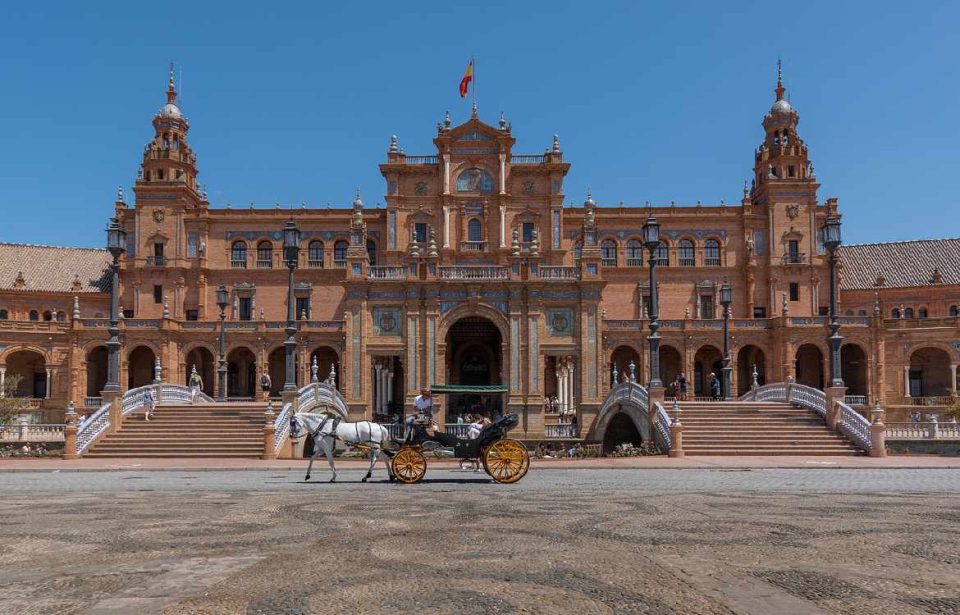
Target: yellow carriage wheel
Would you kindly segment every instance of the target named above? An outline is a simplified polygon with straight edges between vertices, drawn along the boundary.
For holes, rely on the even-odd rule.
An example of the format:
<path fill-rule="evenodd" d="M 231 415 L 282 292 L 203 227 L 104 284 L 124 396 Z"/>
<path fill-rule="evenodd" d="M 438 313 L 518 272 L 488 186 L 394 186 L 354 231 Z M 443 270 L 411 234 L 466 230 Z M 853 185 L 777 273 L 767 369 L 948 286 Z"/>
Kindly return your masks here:
<path fill-rule="evenodd" d="M 400 449 L 391 461 L 391 467 L 396 480 L 405 484 L 413 484 L 419 482 L 424 476 L 426 472 L 427 464 L 425 457 L 416 448 L 406 447 Z"/>
<path fill-rule="evenodd" d="M 525 446 L 516 440 L 504 438 L 493 443 L 483 452 L 483 465 L 488 474 L 496 481 L 502 483 L 513 483 L 521 479 L 528 472 L 530 461 L 529 454 Z"/>

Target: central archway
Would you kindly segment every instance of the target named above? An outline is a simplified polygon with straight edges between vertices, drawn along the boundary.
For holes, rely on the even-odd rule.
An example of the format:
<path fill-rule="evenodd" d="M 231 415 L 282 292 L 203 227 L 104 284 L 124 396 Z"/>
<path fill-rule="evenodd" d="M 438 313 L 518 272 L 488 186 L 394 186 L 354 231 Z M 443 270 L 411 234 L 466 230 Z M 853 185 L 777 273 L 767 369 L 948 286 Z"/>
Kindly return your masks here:
<path fill-rule="evenodd" d="M 494 386 L 504 384 L 502 347 L 504 341 L 497 325 L 485 316 L 472 315 L 461 318 L 452 324 L 446 334 L 446 384 L 451 385 L 476 386 Z M 501 394 L 463 393 L 450 393 L 448 399 L 448 421 L 461 414 L 483 414 L 490 417 L 503 411 Z"/>

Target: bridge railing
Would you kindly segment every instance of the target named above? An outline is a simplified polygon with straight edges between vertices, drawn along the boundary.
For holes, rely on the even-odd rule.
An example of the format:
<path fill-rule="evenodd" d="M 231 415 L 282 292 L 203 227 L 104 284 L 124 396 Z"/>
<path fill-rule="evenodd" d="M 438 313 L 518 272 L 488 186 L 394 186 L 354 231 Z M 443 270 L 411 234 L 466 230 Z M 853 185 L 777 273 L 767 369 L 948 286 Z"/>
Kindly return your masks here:
<path fill-rule="evenodd" d="M 47 442 L 64 442 L 65 438 L 64 434 L 65 426 L 62 424 L 38 424 L 23 423 L 19 424 L 6 424 L 0 425 L 0 442 L 8 443 Z"/>
<path fill-rule="evenodd" d="M 655 402 L 656 415 L 655 426 L 655 437 L 658 447 L 664 452 L 670 451 L 670 427 L 671 421 L 663 405 L 659 402 Z"/>
<path fill-rule="evenodd" d="M 76 451 L 77 455 L 82 455 L 110 426 L 110 403 L 103 405 L 94 413 L 81 422 L 77 429 L 76 440 Z"/>
<path fill-rule="evenodd" d="M 824 392 L 815 388 L 793 382 L 789 378 L 787 382 L 773 383 L 753 388 L 738 399 L 742 401 L 767 401 L 791 403 L 814 411 L 822 416 L 826 416 L 826 396 Z"/>
<path fill-rule="evenodd" d="M 889 422 L 885 424 L 886 440 L 960 440 L 960 423 L 930 421 L 932 422 Z"/>
<path fill-rule="evenodd" d="M 872 447 L 871 439 L 870 422 L 868 419 L 845 403 L 838 400 L 836 402 L 839 413 L 837 424 L 841 432 L 846 435 L 864 450 L 869 452 Z"/>
<path fill-rule="evenodd" d="M 332 370 L 330 376 L 324 381 L 313 382 L 301 388 L 298 393 L 295 405 L 288 402 L 283 405 L 274 422 L 274 444 L 275 452 L 279 452 L 289 431 L 289 420 L 292 413 L 301 412 L 309 412 L 318 408 L 322 408 L 326 411 L 331 411 L 339 415 L 342 419 L 346 419 L 348 414 L 348 408 L 344 399 L 336 387 L 336 375 Z"/>

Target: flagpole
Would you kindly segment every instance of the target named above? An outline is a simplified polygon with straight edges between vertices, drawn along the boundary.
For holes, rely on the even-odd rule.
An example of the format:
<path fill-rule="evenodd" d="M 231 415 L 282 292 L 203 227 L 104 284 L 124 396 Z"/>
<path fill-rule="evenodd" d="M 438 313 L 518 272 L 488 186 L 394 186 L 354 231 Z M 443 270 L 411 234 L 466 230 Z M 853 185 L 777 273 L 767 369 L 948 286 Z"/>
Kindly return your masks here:
<path fill-rule="evenodd" d="M 477 107 L 476 94 L 476 75 L 477 73 L 476 68 L 475 57 L 472 57 L 471 61 L 472 67 L 473 86 L 472 90 L 473 96 L 473 112 L 475 112 Z"/>

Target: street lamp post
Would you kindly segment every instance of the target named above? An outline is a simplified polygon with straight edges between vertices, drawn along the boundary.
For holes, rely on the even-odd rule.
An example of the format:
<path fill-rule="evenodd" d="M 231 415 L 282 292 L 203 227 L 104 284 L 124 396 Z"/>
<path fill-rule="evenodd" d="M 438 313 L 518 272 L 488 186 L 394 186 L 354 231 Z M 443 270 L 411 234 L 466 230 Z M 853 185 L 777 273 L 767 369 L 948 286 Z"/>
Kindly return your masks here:
<path fill-rule="evenodd" d="M 220 326 L 219 345 L 218 368 L 218 401 L 226 401 L 227 393 L 226 387 L 227 379 L 227 368 L 225 356 L 225 311 L 228 304 L 228 291 L 226 285 L 220 284 L 216 291 L 216 302 L 219 309 Z"/>
<path fill-rule="evenodd" d="M 659 316 L 658 294 L 656 278 L 656 252 L 660 244 L 660 225 L 654 217 L 650 216 L 642 227 L 643 237 L 646 246 L 649 252 L 649 262 L 650 306 L 649 315 L 650 321 L 649 325 L 650 333 L 648 337 L 650 352 L 650 387 L 663 387 L 660 372 L 659 345 L 660 341 L 658 316 Z"/>
<path fill-rule="evenodd" d="M 823 243 L 829 254 L 830 276 L 830 287 L 829 326 L 830 334 L 827 338 L 831 355 L 831 372 L 830 387 L 845 387 L 841 371 L 841 347 L 843 339 L 839 332 L 840 326 L 838 319 L 836 267 L 837 263 L 836 251 L 842 242 L 840 220 L 834 215 L 829 215 L 822 230 Z"/>
<path fill-rule="evenodd" d="M 111 272 L 111 292 L 110 315 L 108 329 L 109 339 L 107 343 L 108 353 L 108 366 L 107 381 L 103 389 L 104 393 L 115 394 L 120 393 L 120 364 L 119 360 L 120 346 L 118 322 L 119 300 L 119 275 L 120 267 L 119 260 L 125 251 L 126 233 L 120 225 L 118 219 L 114 217 L 110 221 L 107 229 L 107 248 L 112 257 Z"/>
<path fill-rule="evenodd" d="M 294 271 L 297 267 L 301 234 L 294 220 L 289 220 L 283 230 L 283 243 L 284 257 L 289 272 L 288 277 L 288 298 L 287 325 L 285 329 L 286 339 L 284 343 L 285 351 L 285 380 L 283 392 L 293 392 L 297 390 L 296 381 L 295 358 L 297 344 L 295 335 L 297 331 L 296 321 L 294 287 Z"/>
<path fill-rule="evenodd" d="M 729 282 L 724 282 L 720 289 L 720 302 L 723 307 L 723 314 L 724 318 L 723 329 L 723 353 L 722 366 L 723 388 L 723 396 L 725 400 L 732 400 L 732 394 L 731 388 L 732 384 L 731 374 L 732 370 L 732 364 L 729 345 L 729 332 L 730 306 L 732 302 L 732 290 Z"/>

